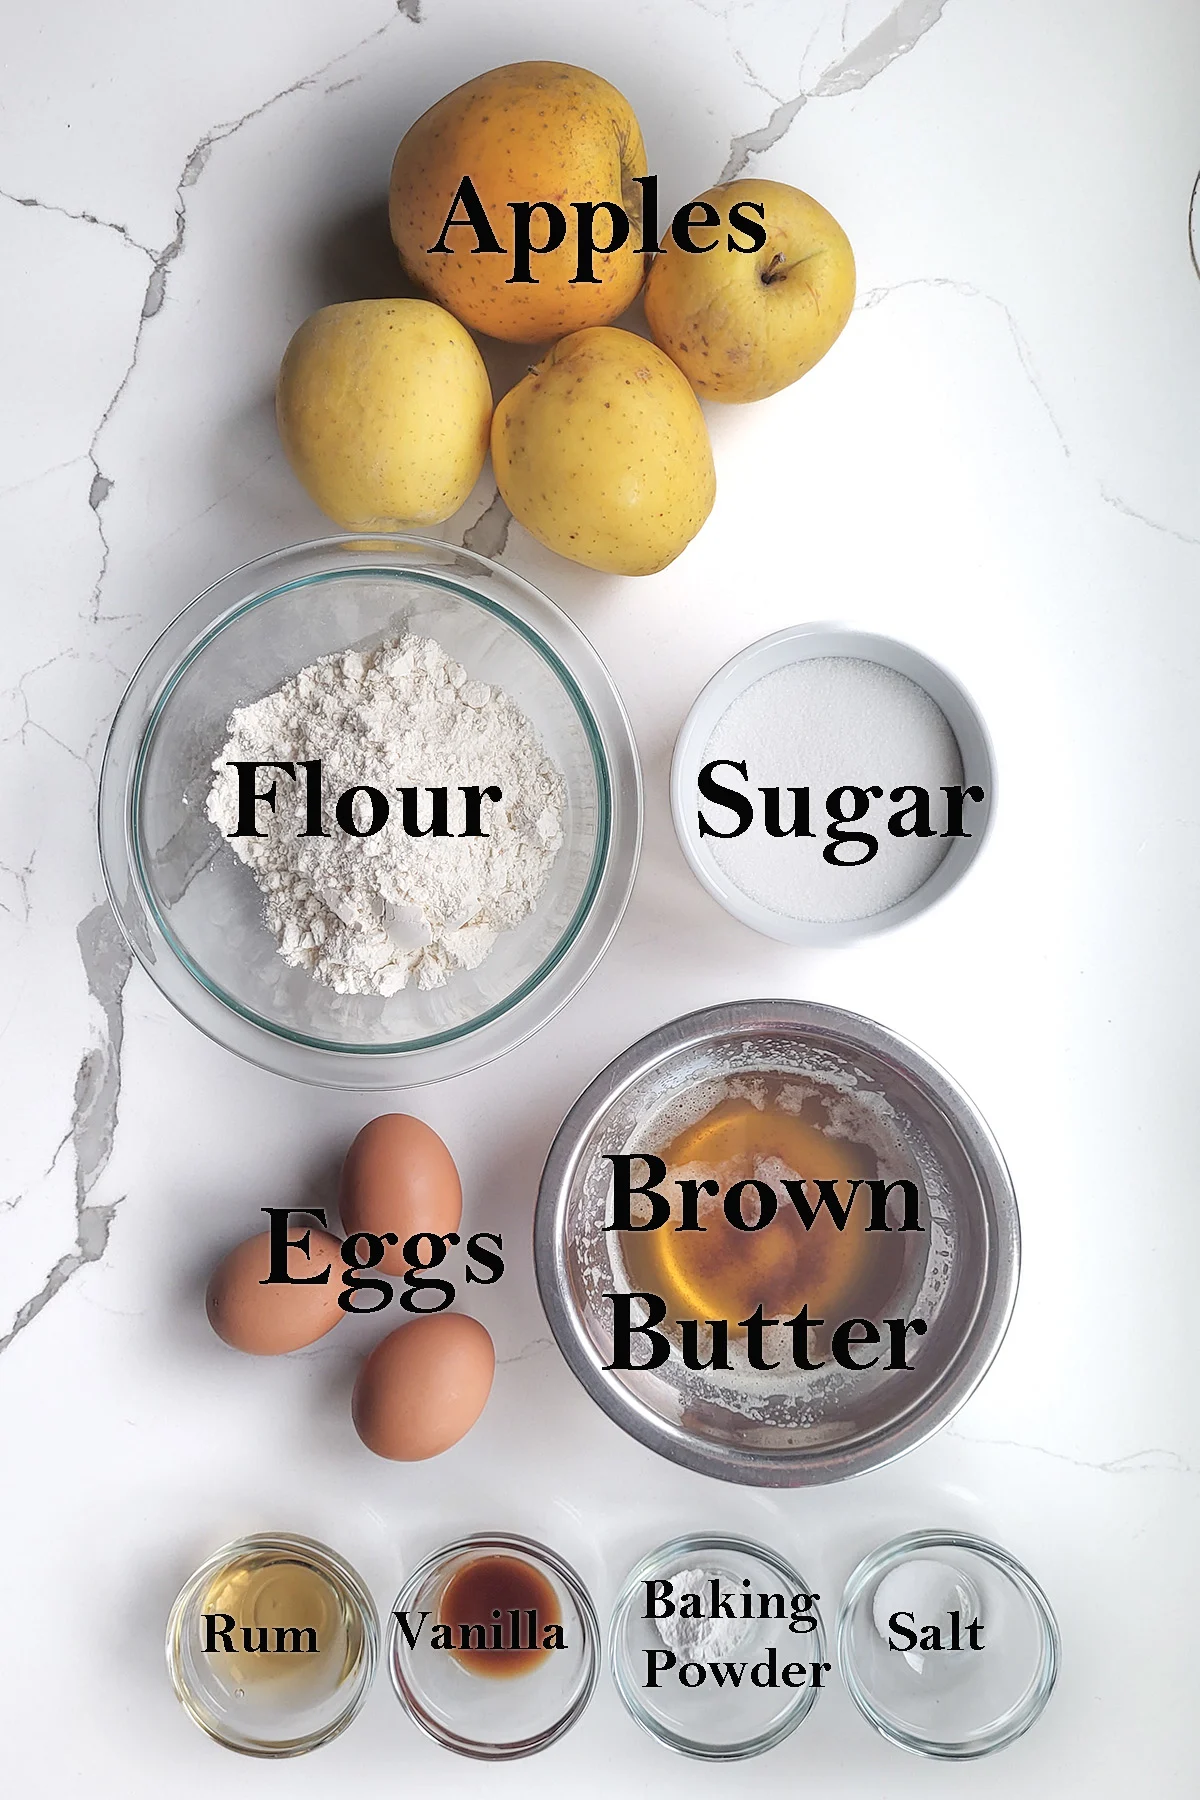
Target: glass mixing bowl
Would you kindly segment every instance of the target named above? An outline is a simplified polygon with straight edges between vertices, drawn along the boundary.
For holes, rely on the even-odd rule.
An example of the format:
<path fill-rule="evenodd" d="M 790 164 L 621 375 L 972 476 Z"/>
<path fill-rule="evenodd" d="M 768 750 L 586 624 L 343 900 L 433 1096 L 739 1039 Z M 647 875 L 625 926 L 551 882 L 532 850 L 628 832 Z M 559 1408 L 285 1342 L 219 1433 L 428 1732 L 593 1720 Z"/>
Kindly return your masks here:
<path fill-rule="evenodd" d="M 592 1399 L 635 1439 L 684 1467 L 733 1482 L 793 1488 L 838 1480 L 879 1466 L 921 1443 L 949 1420 L 983 1378 L 1002 1341 L 1016 1296 L 1020 1239 L 1016 1200 L 1003 1159 L 984 1121 L 950 1077 L 911 1045 L 869 1019 L 816 1003 L 774 999 L 717 1006 L 676 1019 L 631 1046 L 593 1081 L 569 1112 L 551 1148 L 540 1186 L 534 1226 L 535 1266 L 542 1303 L 561 1351 Z M 779 1378 L 684 1367 L 679 1355 L 651 1367 L 641 1347 L 637 1367 L 614 1369 L 614 1291 L 648 1292 L 620 1266 L 623 1231 L 610 1231 L 614 1157 L 661 1150 L 658 1120 L 699 1117 L 733 1091 L 751 1092 L 769 1083 L 786 1084 L 797 1097 L 824 1095 L 875 1135 L 888 1162 L 910 1170 L 922 1200 L 922 1225 L 904 1240 L 903 1260 L 892 1276 L 886 1312 L 926 1322 L 902 1370 L 880 1357 L 851 1371 L 830 1362 L 811 1374 L 779 1361 Z"/>
<path fill-rule="evenodd" d="M 547 597 L 502 566 L 458 547 L 413 537 L 335 537 L 279 551 L 233 572 L 202 594 L 163 633 L 133 678 L 113 723 L 101 776 L 99 823 L 101 859 L 111 903 L 131 947 L 165 997 L 206 1034 L 249 1061 L 290 1077 L 333 1087 L 384 1089 L 447 1078 L 497 1057 L 538 1029 L 567 1003 L 607 949 L 631 892 L 641 842 L 641 776 L 629 720 L 610 677 L 586 638 Z M 499 940 L 478 969 L 458 971 L 439 989 L 406 988 L 391 997 L 341 995 L 283 961 L 263 920 L 260 893 L 249 869 L 226 846 L 205 812 L 212 765 L 233 710 L 268 693 L 317 658 L 352 647 L 367 651 L 404 630 L 432 637 L 474 677 L 502 687 L 529 718 L 565 782 L 564 840 L 534 911 Z"/>

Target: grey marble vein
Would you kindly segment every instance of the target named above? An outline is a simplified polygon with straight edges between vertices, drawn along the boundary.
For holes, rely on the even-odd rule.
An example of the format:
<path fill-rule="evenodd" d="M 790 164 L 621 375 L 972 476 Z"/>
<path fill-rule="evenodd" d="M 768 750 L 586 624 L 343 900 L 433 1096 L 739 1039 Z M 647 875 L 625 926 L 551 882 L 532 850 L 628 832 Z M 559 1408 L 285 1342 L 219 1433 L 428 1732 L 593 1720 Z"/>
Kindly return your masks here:
<path fill-rule="evenodd" d="M 43 201 L 34 196 L 13 194 L 10 190 L 0 189 L 0 197 L 20 207 L 54 214 L 76 222 L 83 223 L 114 233 L 134 249 L 153 259 L 154 251 L 137 239 L 125 225 L 105 219 L 87 210 L 74 210 L 55 203 Z"/>
<path fill-rule="evenodd" d="M 1052 406 L 1036 368 L 1030 347 L 1011 310 L 1002 300 L 970 283 L 947 277 L 917 277 L 889 286 L 872 289 L 859 297 L 855 310 L 869 311 L 897 293 L 914 288 L 946 291 L 969 300 L 981 300 L 993 307 L 1003 316 L 1023 372 L 1052 426 L 1065 459 L 1072 461 L 1071 446 Z M 1141 513 L 1100 480 L 1097 492 L 1104 503 L 1128 518 L 1188 546 L 1200 546 L 1200 538 Z"/>
<path fill-rule="evenodd" d="M 742 70 L 750 84 L 778 106 L 784 104 L 783 97 L 763 83 L 756 73 L 744 52 L 735 44 L 731 42 L 731 49 L 736 62 Z"/>
<path fill-rule="evenodd" d="M 90 994 L 99 1006 L 105 1023 L 99 1043 L 84 1052 L 77 1072 L 70 1126 L 53 1161 L 70 1144 L 75 1158 L 75 1244 L 54 1264 L 41 1288 L 17 1310 L 10 1331 L 0 1339 L 0 1353 L 30 1324 L 79 1269 L 103 1257 L 119 1200 L 103 1205 L 89 1205 L 90 1195 L 110 1158 L 119 1108 L 124 1023 L 121 997 L 131 968 L 131 955 L 107 903 L 100 903 L 79 923 L 77 938 Z M 40 208 L 115 232 L 150 258 L 152 265 L 126 366 L 90 438 L 86 455 L 93 471 L 87 501 L 96 519 L 101 553 L 88 611 L 93 624 L 100 619 L 101 597 L 111 555 L 102 511 L 115 486 L 98 461 L 100 440 L 136 369 L 145 327 L 164 306 L 168 270 L 184 249 L 187 227 L 187 194 L 199 179 L 215 146 L 287 97 L 317 84 L 325 75 L 389 31 L 399 16 L 419 23 L 420 0 L 400 0 L 396 12 L 385 23 L 311 73 L 281 89 L 238 118 L 215 125 L 188 153 L 177 183 L 174 232 L 158 252 L 138 243 L 125 228 L 87 212 L 79 213 L 30 197 L 0 193 L 14 204 Z M 35 671 L 29 671 L 16 686 L 27 712 L 23 730 L 32 724 L 23 685 Z M 28 908 L 27 888 L 21 887 L 22 871 L 7 870 L 17 882 Z"/>
<path fill-rule="evenodd" d="M 83 752 L 78 751 L 49 727 L 44 720 L 34 715 L 27 688 L 35 678 L 62 663 L 86 661 L 111 672 L 122 686 L 128 681 L 129 671 L 107 650 L 83 650 L 72 647 L 57 652 L 32 668 L 25 670 L 16 682 L 0 692 L 0 699 L 18 701 L 22 715 L 0 738 L 0 744 L 18 742 L 25 744 L 31 731 L 38 732 L 62 749 L 67 755 L 91 770 L 96 766 L 96 752 L 107 736 L 109 720 L 102 716 L 90 736 Z"/>
<path fill-rule="evenodd" d="M 771 148 L 783 138 L 809 99 L 834 97 L 863 89 L 898 58 L 910 52 L 941 18 L 947 0 L 901 0 L 894 10 L 858 43 L 825 69 L 814 86 L 776 104 L 764 125 L 732 138 L 720 182 L 730 181 L 741 175 L 753 158 Z"/>
<path fill-rule="evenodd" d="M 548 1336 L 541 1336 L 524 1345 L 521 1349 L 510 1356 L 497 1359 L 497 1367 L 510 1367 L 539 1354 L 544 1350 L 553 1347 L 554 1340 Z"/>
<path fill-rule="evenodd" d="M 79 654 L 73 649 L 60 650 L 33 667 L 25 670 L 16 682 L 2 692 L 7 696 L 15 696 L 20 701 L 24 716 L 2 741 L 18 740 L 24 743 L 26 732 L 35 724 L 26 687 L 34 678 L 63 661 L 73 660 Z"/>
<path fill-rule="evenodd" d="M 744 172 L 752 158 L 769 149 L 782 139 L 811 96 L 804 92 L 777 105 L 763 126 L 731 139 L 728 157 L 719 177 L 721 184 L 736 179 Z"/>
<path fill-rule="evenodd" d="M 471 526 L 464 531 L 462 542 L 463 548 L 493 559 L 499 559 L 504 553 L 512 520 L 511 514 L 497 489 L 496 495 Z"/>
<path fill-rule="evenodd" d="M 199 180 L 215 147 L 228 139 L 283 100 L 318 84 L 323 77 L 390 31 L 398 16 L 419 22 L 419 0 L 408 0 L 384 23 L 310 73 L 294 81 L 233 120 L 222 121 L 207 131 L 186 156 L 175 189 L 175 224 L 171 238 L 158 250 L 150 253 L 152 263 L 128 361 L 92 435 L 87 452 L 94 472 L 90 503 L 96 518 L 101 550 L 100 564 L 89 602 L 89 615 L 93 623 L 100 618 L 101 593 L 108 570 L 110 548 L 103 524 L 102 506 L 113 490 L 113 481 L 103 473 L 98 458 L 98 444 L 137 366 L 144 331 L 148 322 L 157 316 L 165 303 L 169 270 L 184 249 L 188 220 L 188 193 Z"/>
<path fill-rule="evenodd" d="M 1102 481 L 1099 491 L 1103 501 L 1126 517 L 1188 546 L 1200 546 L 1200 537 L 1186 533 L 1137 510 L 1121 497 L 1113 492 Z"/>
<path fill-rule="evenodd" d="M 1083 1470 L 1118 1475 L 1142 1473 L 1163 1473 L 1175 1475 L 1197 1475 L 1200 1471 L 1173 1450 L 1153 1447 L 1105 1460 L 1093 1460 L 1076 1457 L 1047 1447 L 1018 1440 L 978 1438 L 951 1428 L 945 1434 L 966 1443 L 992 1448 L 1015 1449 L 1061 1461 Z"/>
<path fill-rule="evenodd" d="M 90 771 L 89 757 L 75 749 L 40 719 L 32 718 L 29 721 L 29 729 L 39 733 L 69 757 Z"/>
<path fill-rule="evenodd" d="M 860 296 L 856 304 L 856 310 L 869 311 L 897 293 L 915 288 L 948 291 L 963 298 L 982 301 L 996 309 L 1004 319 L 1024 375 L 1039 401 L 1054 431 L 1065 458 L 1070 459 L 1071 451 L 1066 436 L 1040 381 L 1029 346 L 1011 310 L 1003 301 L 970 283 L 947 277 L 917 277 L 889 286 L 872 289 Z"/>
<path fill-rule="evenodd" d="M 33 876 L 37 852 L 35 848 L 23 866 L 19 867 L 6 863 L 0 863 L 0 872 L 8 876 L 15 886 L 20 897 L 20 910 L 0 898 L 0 909 L 26 927 L 30 923 L 31 907 L 29 884 Z"/>
<path fill-rule="evenodd" d="M 38 470 L 0 489 L 0 498 L 5 498 L 74 467 L 85 459 L 85 454 L 81 453 L 55 464 Z"/>
<path fill-rule="evenodd" d="M 812 92 L 812 97 L 832 97 L 862 89 L 898 58 L 910 52 L 941 18 L 947 0 L 901 0 L 900 4 L 872 31 L 824 72 Z"/>
<path fill-rule="evenodd" d="M 78 927 L 77 939 L 91 997 L 100 1009 L 103 1023 L 98 1043 L 86 1049 L 77 1071 L 71 1120 L 62 1148 L 70 1143 L 75 1159 L 75 1241 L 72 1249 L 57 1260 L 40 1289 L 17 1310 L 10 1329 L 0 1340 L 2 1353 L 80 1269 L 103 1258 L 119 1200 L 102 1205 L 90 1205 L 90 1195 L 109 1161 L 116 1129 L 121 1083 L 121 1057 L 124 1031 L 123 992 L 131 967 L 131 954 L 107 902 L 90 911 Z"/>

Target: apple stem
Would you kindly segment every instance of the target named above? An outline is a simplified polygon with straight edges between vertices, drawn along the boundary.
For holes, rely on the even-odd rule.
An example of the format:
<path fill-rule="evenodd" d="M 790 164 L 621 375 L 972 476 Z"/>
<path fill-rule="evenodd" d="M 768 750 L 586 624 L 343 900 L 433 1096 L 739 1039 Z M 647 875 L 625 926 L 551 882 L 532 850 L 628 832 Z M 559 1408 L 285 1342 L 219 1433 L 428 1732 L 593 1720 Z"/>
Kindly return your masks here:
<path fill-rule="evenodd" d="M 783 271 L 781 266 L 786 264 L 786 258 L 783 253 L 776 253 L 761 276 L 761 280 L 764 285 L 770 285 L 775 281 L 782 278 Z"/>

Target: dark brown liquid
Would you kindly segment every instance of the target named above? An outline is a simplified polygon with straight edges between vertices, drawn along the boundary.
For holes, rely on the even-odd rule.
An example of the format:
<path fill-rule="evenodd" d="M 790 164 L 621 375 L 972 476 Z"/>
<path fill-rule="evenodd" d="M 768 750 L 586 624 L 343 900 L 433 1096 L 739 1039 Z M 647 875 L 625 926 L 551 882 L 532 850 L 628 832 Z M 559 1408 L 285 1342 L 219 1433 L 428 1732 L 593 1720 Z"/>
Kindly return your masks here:
<path fill-rule="evenodd" d="M 438 1611 L 438 1623 L 452 1628 L 455 1660 L 474 1674 L 503 1680 L 526 1674 L 554 1652 L 542 1645 L 546 1625 L 561 1625 L 559 1600 L 549 1580 L 535 1567 L 513 1554 L 486 1554 L 459 1568 L 444 1588 Z"/>

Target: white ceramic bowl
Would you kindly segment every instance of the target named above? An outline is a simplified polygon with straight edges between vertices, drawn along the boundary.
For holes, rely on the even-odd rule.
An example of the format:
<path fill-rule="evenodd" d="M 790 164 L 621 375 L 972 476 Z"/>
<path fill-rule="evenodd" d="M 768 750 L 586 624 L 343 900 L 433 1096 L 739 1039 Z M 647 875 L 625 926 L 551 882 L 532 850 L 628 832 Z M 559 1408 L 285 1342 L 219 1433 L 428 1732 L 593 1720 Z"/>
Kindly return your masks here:
<path fill-rule="evenodd" d="M 873 935 L 911 918 L 947 893 L 960 880 L 983 846 L 995 807 L 996 781 L 992 746 L 980 714 L 962 686 L 939 665 L 905 643 L 838 624 L 818 623 L 789 627 L 749 646 L 724 665 L 704 687 L 684 721 L 676 742 L 671 773 L 671 807 L 676 834 L 687 861 L 700 882 L 727 912 L 761 934 L 792 945 L 832 947 Z M 785 915 L 766 907 L 738 888 L 718 865 L 709 840 L 699 835 L 696 804 L 697 780 L 707 746 L 720 719 L 735 700 L 757 681 L 799 661 L 833 657 L 852 658 L 882 665 L 910 679 L 938 705 L 958 743 L 965 783 L 983 787 L 985 798 L 972 807 L 972 836 L 954 839 L 930 877 L 896 904 L 864 917 L 832 921 L 811 920 Z"/>

